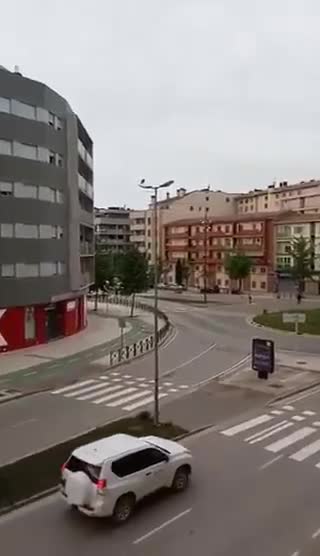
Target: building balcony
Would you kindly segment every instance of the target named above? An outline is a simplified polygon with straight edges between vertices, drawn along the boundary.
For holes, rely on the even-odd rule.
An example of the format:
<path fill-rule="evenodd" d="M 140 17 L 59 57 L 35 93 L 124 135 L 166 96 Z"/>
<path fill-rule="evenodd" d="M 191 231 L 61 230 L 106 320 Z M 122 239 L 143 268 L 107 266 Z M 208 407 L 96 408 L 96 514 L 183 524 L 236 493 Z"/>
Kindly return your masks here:
<path fill-rule="evenodd" d="M 263 230 L 236 230 L 233 235 L 236 237 L 262 237 L 265 235 L 265 231 Z"/>

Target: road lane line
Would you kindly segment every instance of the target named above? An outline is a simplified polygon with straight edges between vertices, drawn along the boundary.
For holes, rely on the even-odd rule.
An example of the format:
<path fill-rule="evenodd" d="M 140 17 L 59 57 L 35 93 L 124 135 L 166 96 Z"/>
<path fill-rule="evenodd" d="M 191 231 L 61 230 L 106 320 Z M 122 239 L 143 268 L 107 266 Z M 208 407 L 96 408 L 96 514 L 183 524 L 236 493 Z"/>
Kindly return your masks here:
<path fill-rule="evenodd" d="M 177 370 L 189 365 L 198 359 L 202 357 L 208 353 L 215 348 L 217 344 L 215 343 L 196 355 L 173 368 L 170 369 L 161 374 L 162 377 L 164 377 L 171 374 Z"/>
<path fill-rule="evenodd" d="M 307 437 L 315 432 L 315 429 L 310 427 L 305 427 L 269 445 L 265 449 L 271 452 L 276 453 L 285 448 Z"/>
<path fill-rule="evenodd" d="M 312 536 L 312 539 L 316 539 L 320 534 L 320 528 L 314 532 Z"/>
<path fill-rule="evenodd" d="M 78 397 L 75 399 L 82 401 L 91 399 L 96 398 L 98 395 L 100 400 L 101 396 L 123 388 L 124 387 L 120 385 L 112 386 L 108 385 L 101 389 L 102 390 L 92 392 L 88 394 L 83 395 L 85 396 Z"/>
<path fill-rule="evenodd" d="M 245 439 L 246 442 L 248 442 L 269 432 L 288 422 L 289 421 L 286 420 L 279 422 L 270 426 L 265 429 L 263 429 L 246 438 Z"/>
<path fill-rule="evenodd" d="M 280 432 L 285 429 L 292 427 L 294 424 L 290 422 L 286 423 L 281 426 L 279 426 L 273 430 L 249 442 L 249 444 L 253 445 L 254 444 L 258 442 L 262 441 L 271 436 Z"/>
<path fill-rule="evenodd" d="M 261 470 L 263 470 L 267 468 L 279 460 L 284 456 L 280 455 L 272 459 L 267 462 L 258 468 Z"/>
<path fill-rule="evenodd" d="M 127 403 L 133 401 L 146 395 L 151 393 L 152 392 L 150 390 L 142 391 L 142 392 L 141 391 L 131 395 L 124 397 L 126 398 L 121 398 L 118 400 L 114 402 L 107 404 L 108 407 L 117 407 L 125 403 Z"/>
<path fill-rule="evenodd" d="M 290 456 L 290 459 L 292 459 L 299 462 L 304 461 L 304 460 L 320 451 L 320 440 L 318 440 L 306 446 L 297 452 Z"/>
<path fill-rule="evenodd" d="M 96 380 L 92 379 L 81 382 L 79 382 L 70 386 L 64 387 L 59 389 L 52 392 L 50 393 L 53 394 L 58 394 L 66 392 L 80 388 L 80 387 L 94 383 L 96 383 Z"/>
<path fill-rule="evenodd" d="M 132 411 L 142 406 L 144 406 L 154 401 L 154 395 L 152 395 L 137 402 L 128 406 L 124 406 L 123 410 L 128 411 Z M 168 394 L 159 394 L 159 399 L 161 399 L 168 396 L 166 395 Z"/>
<path fill-rule="evenodd" d="M 267 414 L 265 414 L 260 416 L 244 422 L 222 431 L 222 434 L 229 437 L 233 436 L 241 432 L 243 432 L 261 424 L 268 422 L 273 419 L 273 417 Z"/>
<path fill-rule="evenodd" d="M 137 545 L 151 537 L 153 535 L 160 531 L 164 528 L 170 525 L 179 519 L 185 516 L 191 512 L 193 508 L 188 508 L 188 509 L 175 516 L 171 519 L 163 523 L 159 526 L 153 529 L 144 535 L 134 541 L 133 542 L 134 545 Z"/>

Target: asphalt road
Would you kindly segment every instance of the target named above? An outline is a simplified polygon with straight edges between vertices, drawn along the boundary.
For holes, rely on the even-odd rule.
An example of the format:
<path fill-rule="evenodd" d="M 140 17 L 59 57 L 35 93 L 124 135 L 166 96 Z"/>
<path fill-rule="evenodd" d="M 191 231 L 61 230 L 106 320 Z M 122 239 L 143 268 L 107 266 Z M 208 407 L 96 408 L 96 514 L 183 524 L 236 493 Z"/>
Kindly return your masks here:
<path fill-rule="evenodd" d="M 169 554 L 213 556 L 315 556 L 319 554 L 319 531 L 320 523 L 318 490 L 315 486 L 319 479 L 319 471 L 306 463 L 297 463 L 285 457 L 272 463 L 273 456 L 258 446 L 249 447 L 236 438 L 223 436 L 220 431 L 212 430 L 184 441 L 194 454 L 194 471 L 191 485 L 188 491 L 180 495 L 163 494 L 143 503 L 128 524 L 120 528 L 113 528 L 107 520 L 91 520 L 68 510 L 58 495 L 53 496 L 8 515 L 0 519 L 1 546 L 5 553 L 16 556 L 29 551 L 33 556 L 52 555 L 68 556 L 106 553 L 110 556 L 165 556 Z"/>
<path fill-rule="evenodd" d="M 0 463 L 7 462 L 98 425 L 119 417 L 152 406 L 153 353 L 114 370 L 105 370 L 104 366 L 92 363 L 87 374 L 83 375 L 78 386 L 67 390 L 59 391 L 74 379 L 67 364 L 60 385 L 56 384 L 55 389 L 0 405 Z M 167 312 L 175 326 L 175 333 L 160 349 L 161 395 L 161 403 L 164 405 L 172 403 L 197 385 L 236 365 L 246 364 L 252 336 L 274 338 L 276 342 L 276 349 L 293 349 L 307 352 L 320 353 L 320 345 L 317 338 L 294 337 L 270 332 L 247 325 L 246 318 L 249 312 L 257 312 L 257 306 L 223 304 L 207 306 L 163 302 L 160 307 Z"/>

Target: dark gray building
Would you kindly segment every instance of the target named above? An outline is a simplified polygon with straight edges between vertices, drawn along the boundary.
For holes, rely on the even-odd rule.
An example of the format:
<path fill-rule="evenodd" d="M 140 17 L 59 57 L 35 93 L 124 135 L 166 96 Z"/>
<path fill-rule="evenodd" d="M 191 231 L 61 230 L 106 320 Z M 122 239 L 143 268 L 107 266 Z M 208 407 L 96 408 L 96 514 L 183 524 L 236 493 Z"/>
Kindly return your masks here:
<path fill-rule="evenodd" d="M 97 250 L 101 252 L 119 253 L 125 251 L 130 245 L 130 210 L 124 207 L 111 207 L 107 208 L 95 208 L 95 229 Z"/>
<path fill-rule="evenodd" d="M 22 76 L 18 71 L 11 72 L 0 66 L 0 350 L 4 351 L 47 341 L 55 337 L 71 334 L 86 326 L 86 294 L 94 279 L 94 216 L 93 193 L 93 143 L 84 127 L 65 99 L 45 85 Z"/>

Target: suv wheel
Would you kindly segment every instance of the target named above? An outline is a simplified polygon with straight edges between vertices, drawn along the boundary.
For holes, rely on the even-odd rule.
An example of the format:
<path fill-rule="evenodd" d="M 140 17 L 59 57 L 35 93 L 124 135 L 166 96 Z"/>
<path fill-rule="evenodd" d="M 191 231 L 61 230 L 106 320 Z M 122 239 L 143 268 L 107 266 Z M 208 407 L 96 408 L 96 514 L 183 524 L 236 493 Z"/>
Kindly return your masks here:
<path fill-rule="evenodd" d="M 133 511 L 135 504 L 135 499 L 134 495 L 128 494 L 129 495 L 124 495 L 119 498 L 116 503 L 113 512 L 112 518 L 115 524 L 120 524 L 125 523 L 130 517 Z"/>
<path fill-rule="evenodd" d="M 186 489 L 189 483 L 190 470 L 186 467 L 181 467 L 179 468 L 178 468 L 175 474 L 172 484 L 172 489 L 176 492 L 181 492 Z"/>

